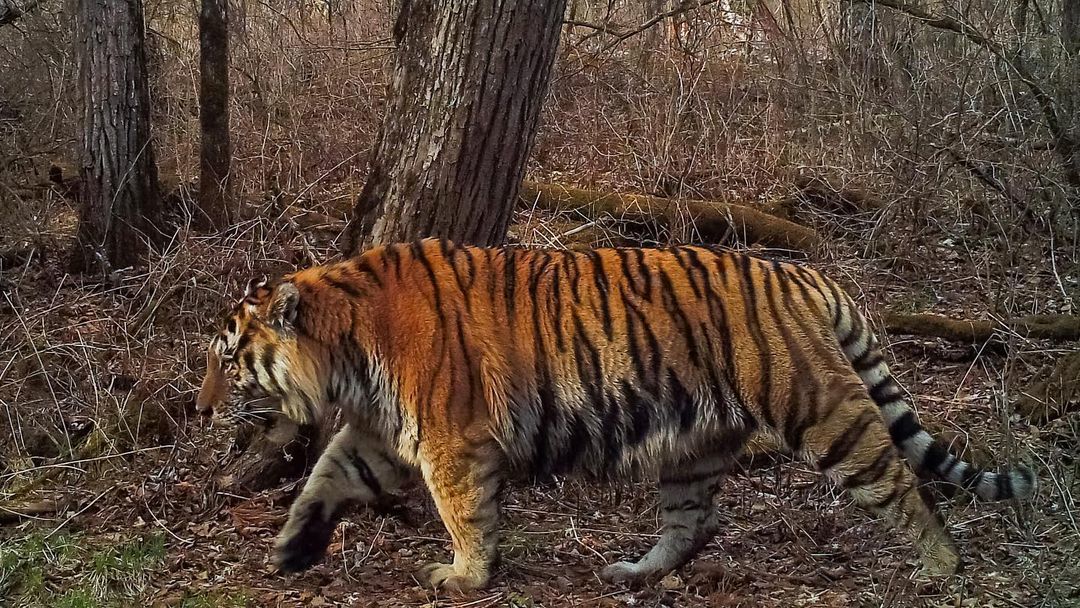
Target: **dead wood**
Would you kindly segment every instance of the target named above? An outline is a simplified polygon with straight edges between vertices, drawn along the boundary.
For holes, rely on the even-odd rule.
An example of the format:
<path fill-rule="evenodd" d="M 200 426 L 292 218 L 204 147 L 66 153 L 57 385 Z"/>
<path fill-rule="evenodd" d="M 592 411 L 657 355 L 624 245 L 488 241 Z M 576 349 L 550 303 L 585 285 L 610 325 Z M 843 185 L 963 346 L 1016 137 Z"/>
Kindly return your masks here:
<path fill-rule="evenodd" d="M 798 189 L 785 206 L 792 206 L 798 201 L 804 201 L 816 208 L 834 212 L 857 213 L 880 210 L 885 207 L 885 203 L 880 199 L 865 191 L 858 188 L 834 183 L 829 179 L 811 175 L 801 174 L 794 177 L 794 185 Z"/>
<path fill-rule="evenodd" d="M 1067 341 L 1080 339 L 1080 317 L 1069 315 L 1035 315 L 1003 321 L 953 319 L 945 316 L 930 313 L 908 314 L 887 313 L 883 317 L 885 327 L 891 333 L 941 338 L 955 342 L 968 343 L 984 343 L 990 341 L 1002 342 L 1005 335 L 1013 333 L 1025 338 L 1058 341 Z"/>
<path fill-rule="evenodd" d="M 1070 411 L 1080 407 L 1080 350 L 1060 358 L 1054 367 L 1041 379 L 1032 384 L 1028 389 L 1024 390 L 1015 405 L 1016 410 L 1036 422 L 1044 422 L 1057 418 Z"/>
<path fill-rule="evenodd" d="M 669 225 L 681 218 L 689 218 L 703 238 L 719 242 L 735 233 L 749 242 L 756 242 L 767 246 L 802 251 L 812 250 L 821 245 L 821 239 L 813 230 L 767 213 L 745 206 L 716 201 L 680 200 L 642 195 L 592 191 L 553 184 L 523 182 L 520 197 L 527 204 L 554 211 L 562 211 L 588 209 L 590 215 L 606 213 L 620 219 L 641 220 L 654 220 Z"/>

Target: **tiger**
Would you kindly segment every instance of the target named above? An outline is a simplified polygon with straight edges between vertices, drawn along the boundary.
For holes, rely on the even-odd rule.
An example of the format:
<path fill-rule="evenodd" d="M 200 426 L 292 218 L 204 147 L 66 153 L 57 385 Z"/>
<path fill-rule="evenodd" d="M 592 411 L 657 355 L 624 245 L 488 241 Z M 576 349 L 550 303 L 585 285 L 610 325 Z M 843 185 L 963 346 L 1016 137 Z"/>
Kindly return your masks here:
<path fill-rule="evenodd" d="M 719 530 L 713 499 L 750 436 L 772 436 L 865 508 L 908 536 L 928 576 L 946 576 L 961 569 L 960 553 L 919 480 L 936 477 L 989 501 L 1031 499 L 1037 487 L 1033 471 L 1021 465 L 990 472 L 963 460 L 925 430 L 886 363 L 880 343 L 852 298 L 834 281 L 806 265 L 705 246 L 568 250 L 514 246 L 477 248 L 438 238 L 372 247 L 353 258 L 295 271 L 273 282 L 253 279 L 209 344 L 207 372 L 196 400 L 197 409 L 220 420 L 257 404 L 303 424 L 338 411 L 344 423 L 316 462 L 275 542 L 272 559 L 281 573 L 301 572 L 320 560 L 347 505 L 374 504 L 414 475 L 427 487 L 452 542 L 453 561 L 423 565 L 416 578 L 425 586 L 459 593 L 488 586 L 497 559 L 500 503 L 507 482 L 577 474 L 595 480 L 656 479 L 662 527 L 657 541 L 640 559 L 607 564 L 600 575 L 612 584 L 634 584 L 659 578 L 688 563 Z"/>

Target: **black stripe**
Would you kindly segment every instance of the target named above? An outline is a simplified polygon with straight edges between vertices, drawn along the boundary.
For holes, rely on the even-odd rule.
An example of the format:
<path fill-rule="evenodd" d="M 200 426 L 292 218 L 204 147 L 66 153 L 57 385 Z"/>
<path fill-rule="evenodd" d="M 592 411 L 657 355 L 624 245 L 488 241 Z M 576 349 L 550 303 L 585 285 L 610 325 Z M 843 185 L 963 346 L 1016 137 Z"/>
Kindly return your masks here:
<path fill-rule="evenodd" d="M 603 372 L 599 352 L 587 335 L 579 317 L 575 311 L 573 318 L 575 333 L 573 337 L 575 359 L 580 385 L 588 392 L 592 407 L 599 407 L 603 406 L 602 377 Z"/>
<path fill-rule="evenodd" d="M 870 388 L 869 394 L 873 401 L 880 407 L 899 401 L 903 400 L 903 392 L 899 385 L 892 376 L 887 376 Z"/>
<path fill-rule="evenodd" d="M 457 262 L 457 258 L 455 255 L 456 250 L 450 250 L 447 240 L 442 239 L 440 243 L 442 254 L 446 262 L 450 267 L 456 284 L 460 292 L 465 308 L 466 312 L 471 314 L 471 301 L 469 287 L 461 275 Z"/>
<path fill-rule="evenodd" d="M 916 463 L 917 468 L 930 472 L 936 473 L 950 454 L 947 446 L 940 440 L 935 440 L 928 448 L 922 459 L 922 463 Z"/>
<path fill-rule="evenodd" d="M 619 248 L 615 250 L 619 258 L 622 272 L 633 293 L 639 297 L 645 297 L 646 293 L 641 285 L 639 285 L 639 281 L 635 274 L 631 269 L 630 264 L 630 254 L 628 250 L 624 248 Z"/>
<path fill-rule="evenodd" d="M 668 392 L 668 396 L 675 410 L 679 416 L 680 431 L 685 432 L 691 429 L 697 423 L 697 407 L 689 392 L 679 379 L 675 371 L 671 366 L 666 369 Z"/>
<path fill-rule="evenodd" d="M 269 379 L 270 389 L 276 390 L 282 388 L 278 386 L 277 380 L 273 372 L 274 366 L 274 361 L 277 354 L 275 345 L 272 343 L 266 343 L 260 355 L 260 364 Z"/>
<path fill-rule="evenodd" d="M 637 267 L 637 274 L 642 278 L 644 297 L 646 301 L 652 302 L 652 270 L 645 264 L 644 251 L 640 248 L 634 250 L 635 260 Z"/>
<path fill-rule="evenodd" d="M 995 499 L 998 500 L 1007 500 L 1014 497 L 1014 492 L 1012 486 L 1011 479 L 1009 475 L 1000 471 L 995 478 L 997 489 Z"/>
<path fill-rule="evenodd" d="M 626 311 L 627 335 L 631 358 L 640 383 L 653 395 L 659 395 L 659 383 L 662 360 L 659 341 L 648 321 L 640 310 L 627 296 L 624 289 L 619 291 Z M 643 343 L 640 347 L 638 341 L 639 333 Z"/>
<path fill-rule="evenodd" d="M 557 347 L 560 352 L 565 352 L 566 348 L 564 331 L 563 298 L 561 286 L 561 275 L 560 268 L 556 267 L 549 290 L 549 298 L 554 301 L 555 306 L 554 317 L 552 321 L 555 330 Z"/>
<path fill-rule="evenodd" d="M 757 297 L 752 277 L 751 264 L 752 260 L 749 256 L 740 255 L 732 257 L 740 264 L 742 279 L 740 283 L 740 290 L 743 297 L 750 332 L 759 354 L 759 369 L 761 376 L 761 381 L 757 396 L 758 404 L 769 427 L 776 428 L 776 421 L 771 410 L 771 356 L 769 346 L 763 334 L 757 307 Z"/>
<path fill-rule="evenodd" d="M 851 363 L 856 372 L 861 373 L 872 369 L 881 364 L 885 360 L 879 349 L 869 348 L 863 354 L 854 359 Z"/>
<path fill-rule="evenodd" d="M 445 323 L 440 286 L 432 265 L 423 248 L 421 240 L 412 242 L 411 250 L 414 258 L 420 262 L 427 274 L 432 287 L 436 311 L 442 320 L 443 327 Z"/>
<path fill-rule="evenodd" d="M 882 511 L 899 498 L 911 491 L 913 485 L 902 486 L 900 481 L 905 470 L 901 467 L 897 467 L 897 472 L 892 480 L 890 493 L 877 502 L 868 507 L 874 511 Z"/>
<path fill-rule="evenodd" d="M 595 285 L 600 302 L 600 306 L 602 318 L 602 324 L 605 335 L 609 341 L 613 339 L 613 327 L 609 293 L 609 282 L 603 264 L 601 255 L 595 250 L 590 250 L 587 254 L 593 266 L 593 276 Z"/>
<path fill-rule="evenodd" d="M 376 286 L 381 288 L 383 285 L 382 281 L 378 274 L 366 258 L 362 259 L 353 259 L 354 270 L 358 273 L 368 277 L 375 282 Z"/>
<path fill-rule="evenodd" d="M 675 289 L 669 276 L 662 268 L 660 272 L 662 302 L 666 311 L 672 318 L 679 331 L 682 335 L 692 364 L 699 369 L 703 365 L 698 350 L 697 341 L 685 312 L 678 300 Z"/>
<path fill-rule="evenodd" d="M 902 447 L 905 442 L 923 430 L 912 411 L 907 411 L 889 426 L 889 433 L 894 443 L 898 446 Z"/>
<path fill-rule="evenodd" d="M 580 277 L 580 269 L 578 265 L 578 260 L 580 256 L 574 253 L 570 253 L 566 259 L 567 263 L 567 271 L 570 277 L 572 295 L 575 303 L 580 303 L 579 283 Z"/>
<path fill-rule="evenodd" d="M 402 272 L 401 261 L 401 257 L 398 245 L 393 245 L 386 247 L 385 252 L 388 260 L 393 264 L 395 272 L 399 277 Z"/>
<path fill-rule="evenodd" d="M 967 470 L 964 472 L 961 484 L 963 488 L 970 491 L 974 490 L 981 481 L 986 472 L 970 465 Z"/>
<path fill-rule="evenodd" d="M 458 341 L 458 346 L 461 352 L 464 378 L 468 386 L 468 401 L 463 404 L 466 418 L 462 421 L 466 424 L 471 423 L 475 416 L 476 409 L 475 405 L 483 402 L 483 396 L 479 393 L 483 390 L 479 382 L 474 382 L 474 370 L 468 342 L 468 338 L 465 331 L 461 313 L 459 311 L 456 315 L 456 325 Z M 451 357 L 451 364 L 454 365 L 455 359 Z M 457 377 L 452 372 L 451 378 Z"/>
<path fill-rule="evenodd" d="M 623 446 L 624 426 L 621 403 L 614 394 L 604 391 L 603 402 L 606 406 L 602 424 L 605 448 L 605 469 L 608 473 L 615 471 L 620 461 Z"/>
<path fill-rule="evenodd" d="M 951 459 L 948 465 L 942 470 L 939 473 L 942 478 L 948 479 L 952 472 L 956 467 L 962 463 L 962 460 L 954 455 L 950 455 Z"/>
<path fill-rule="evenodd" d="M 859 470 L 845 479 L 841 485 L 845 488 L 850 488 L 870 485 L 878 482 L 885 473 L 889 464 L 895 457 L 895 448 L 891 445 L 885 445 L 873 462 Z"/>
<path fill-rule="evenodd" d="M 550 432 L 560 417 L 553 387 L 546 371 L 546 366 L 542 371 L 538 362 L 537 367 L 537 391 L 539 399 L 540 414 L 535 436 L 533 440 L 533 452 L 531 466 L 535 474 L 542 477 L 551 472 L 551 465 L 548 461 L 549 456 L 548 443 Z"/>
<path fill-rule="evenodd" d="M 625 439 L 630 446 L 636 446 L 646 439 L 649 433 L 652 423 L 650 412 L 652 406 L 646 398 L 625 379 L 620 382 L 626 408 L 630 411 L 631 425 L 630 432 Z"/>
<path fill-rule="evenodd" d="M 466 267 L 469 274 L 469 278 L 467 284 L 467 288 L 471 290 L 475 283 L 476 275 L 476 262 L 471 247 L 464 247 L 459 249 L 462 253 L 466 261 Z"/>
<path fill-rule="evenodd" d="M 328 273 L 324 273 L 322 278 L 327 284 L 336 289 L 343 292 L 353 298 L 361 298 L 363 294 L 356 287 L 356 286 L 332 276 Z"/>
<path fill-rule="evenodd" d="M 818 462 L 818 469 L 826 470 L 841 462 L 848 457 L 874 421 L 879 418 L 879 413 L 872 411 L 863 411 L 853 423 L 839 435 L 835 439 L 824 456 Z"/>
<path fill-rule="evenodd" d="M 703 297 L 703 293 L 695 278 L 694 273 L 693 265 L 692 261 L 683 257 L 685 253 L 684 248 L 674 248 L 674 256 L 676 261 L 686 276 L 687 281 L 690 286 L 695 298 L 699 300 Z"/>
<path fill-rule="evenodd" d="M 559 457 L 552 468 L 551 473 L 564 473 L 573 469 L 584 451 L 588 449 L 591 443 L 588 429 L 580 411 L 575 411 L 572 415 L 572 421 L 570 425 L 570 434 L 562 444 Z"/>
<path fill-rule="evenodd" d="M 808 359 L 803 351 L 801 342 L 793 333 L 789 323 L 781 314 L 780 307 L 777 303 L 774 282 L 784 282 L 777 272 L 765 274 L 765 290 L 770 311 L 777 324 L 789 355 L 794 372 L 789 380 L 787 410 L 784 419 L 783 433 L 790 449 L 796 452 L 802 448 L 803 436 L 807 429 L 817 423 L 817 410 L 816 405 L 819 395 L 820 387 Z M 790 304 L 792 293 L 781 286 L 780 291 L 786 304 Z M 803 387 L 797 385 L 801 382 L 807 382 L 809 386 Z M 788 306 L 785 312 L 791 312 Z"/>
<path fill-rule="evenodd" d="M 514 313 L 516 306 L 515 298 L 516 296 L 516 256 L 515 251 L 511 248 L 505 249 L 503 274 L 504 280 L 504 296 L 508 319 L 512 327 L 514 319 Z"/>
<path fill-rule="evenodd" d="M 360 478 L 376 496 L 382 495 L 382 488 L 377 478 L 370 467 L 360 454 L 355 450 L 350 453 L 350 460 L 356 469 Z"/>

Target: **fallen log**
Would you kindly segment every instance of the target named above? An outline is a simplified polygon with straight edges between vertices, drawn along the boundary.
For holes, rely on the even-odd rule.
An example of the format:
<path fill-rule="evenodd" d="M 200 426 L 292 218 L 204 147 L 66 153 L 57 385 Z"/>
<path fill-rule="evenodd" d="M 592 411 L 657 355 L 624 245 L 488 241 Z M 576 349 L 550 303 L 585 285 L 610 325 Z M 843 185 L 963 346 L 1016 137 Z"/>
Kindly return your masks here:
<path fill-rule="evenodd" d="M 670 225 L 681 219 L 689 220 L 704 238 L 719 241 L 733 234 L 743 237 L 747 241 L 772 247 L 802 251 L 810 251 L 820 246 L 822 242 L 819 236 L 811 229 L 750 207 L 717 201 L 681 200 L 642 195 L 591 191 L 554 184 L 523 182 L 520 197 L 526 204 L 552 211 L 566 211 L 587 209 L 590 215 L 606 213 L 620 219 L 653 220 Z"/>
<path fill-rule="evenodd" d="M 1002 342 L 1006 335 L 1013 333 L 1025 338 L 1058 341 L 1080 340 L 1080 316 L 1066 315 L 1035 315 L 1003 321 L 953 319 L 945 316 L 930 313 L 906 314 L 886 313 L 883 317 L 884 326 L 891 333 L 941 338 L 951 341 L 963 343 L 984 343 L 990 341 Z"/>

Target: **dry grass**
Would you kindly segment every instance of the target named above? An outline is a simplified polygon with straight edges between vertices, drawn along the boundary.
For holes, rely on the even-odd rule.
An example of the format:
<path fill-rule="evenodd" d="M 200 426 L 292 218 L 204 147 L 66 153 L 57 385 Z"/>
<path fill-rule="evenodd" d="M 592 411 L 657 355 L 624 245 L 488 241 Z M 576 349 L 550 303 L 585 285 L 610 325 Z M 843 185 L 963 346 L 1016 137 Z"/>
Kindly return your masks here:
<path fill-rule="evenodd" d="M 950 498 L 945 514 L 969 564 L 966 576 L 941 584 L 919 581 L 910 549 L 797 464 L 731 478 L 718 504 L 725 529 L 698 560 L 665 584 L 635 591 L 601 584 L 592 573 L 607 561 L 644 552 L 658 527 L 652 490 L 626 487 L 598 489 L 574 481 L 513 491 L 507 510 L 506 558 L 492 589 L 461 602 L 435 598 L 415 588 L 412 568 L 447 551 L 446 534 L 423 499 L 411 497 L 412 523 L 358 512 L 341 525 L 327 564 L 286 580 L 265 570 L 268 547 L 282 520 L 291 487 L 242 497 L 220 475 L 231 456 L 231 436 L 192 417 L 210 324 L 249 277 L 329 260 L 362 174 L 382 107 L 389 18 L 382 3 L 356 2 L 330 23 L 319 14 L 252 4 L 236 27 L 233 57 L 235 181 L 248 218 L 220 235 L 180 231 L 163 250 L 105 280 L 67 276 L 61 259 L 73 233 L 75 211 L 54 190 L 38 188 L 50 162 L 69 163 L 73 149 L 70 37 L 63 17 L 47 13 L 0 31 L 0 66 L 16 76 L 0 80 L 0 212 L 10 229 L 0 230 L 0 505 L 41 509 L 0 531 L 0 594 L 22 605 L 111 606 L 147 599 L 164 605 L 205 606 L 357 604 L 367 605 L 1066 606 L 1080 603 L 1080 537 L 1076 500 L 1080 413 L 1035 428 L 1011 413 L 1010 404 L 1032 377 L 1066 348 L 1014 339 L 1004 354 L 894 337 L 889 343 L 896 370 L 933 428 L 951 432 L 978 452 L 1035 463 L 1044 486 L 1034 504 L 1017 508 Z M 831 245 L 813 261 L 849 283 L 870 310 L 926 310 L 975 316 L 1073 312 L 1080 286 L 1076 233 L 1052 153 L 1036 144 L 1043 136 L 1039 114 L 979 50 L 892 18 L 863 57 L 836 48 L 841 28 L 788 41 L 724 24 L 743 18 L 718 3 L 701 9 L 694 27 L 674 35 L 645 33 L 612 46 L 614 37 L 580 26 L 567 33 L 529 175 L 539 180 L 672 196 L 737 200 L 771 208 L 792 195 L 794 175 L 816 175 L 872 192 L 885 208 L 858 214 L 820 208 L 813 200 L 794 199 L 795 218 L 819 230 Z M 187 208 L 197 143 L 192 5 L 148 3 L 154 45 L 155 119 L 163 171 Z M 523 208 L 511 232 L 515 241 L 546 245 L 675 242 L 694 238 L 691 221 L 658 233 L 608 217 L 548 216 Z M 646 20 L 637 3 L 577 17 L 622 32 Z M 1004 196 L 955 160 L 956 155 L 990 169 L 1013 197 Z M 124 552 L 145 542 L 152 550 L 143 562 Z M 121 563 L 136 562 L 146 578 L 128 577 Z M 971 13 L 981 28 L 1001 15 Z"/>

